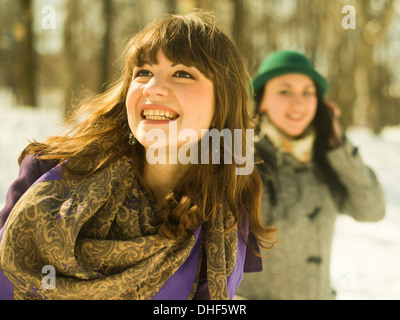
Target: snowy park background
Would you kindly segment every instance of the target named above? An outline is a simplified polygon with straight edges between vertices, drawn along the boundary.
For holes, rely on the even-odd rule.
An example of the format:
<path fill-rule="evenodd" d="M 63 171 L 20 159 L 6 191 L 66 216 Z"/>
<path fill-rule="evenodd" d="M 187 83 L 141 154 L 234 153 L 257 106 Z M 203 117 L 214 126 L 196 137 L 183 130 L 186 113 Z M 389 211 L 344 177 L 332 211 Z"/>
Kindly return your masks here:
<path fill-rule="evenodd" d="M 365 162 L 374 169 L 384 188 L 386 197 L 387 211 L 385 219 L 377 223 L 359 223 L 346 216 L 339 216 L 337 221 L 332 260 L 332 283 L 338 294 L 338 299 L 342 300 L 353 299 L 400 299 L 400 127 L 385 128 L 381 134 L 377 136 L 372 134 L 367 128 L 351 128 L 348 132 L 348 136 L 353 143 L 358 146 Z M 42 140 L 48 136 L 59 133 L 62 129 L 61 112 L 44 106 L 57 105 L 57 95 L 47 96 L 46 100 L 38 104 L 43 106 L 38 108 L 15 107 L 12 96 L 6 91 L 0 91 L 0 208 L 4 206 L 6 194 L 9 187 L 18 174 L 18 167 L 17 160 L 20 153 L 27 144 L 29 139 Z"/>

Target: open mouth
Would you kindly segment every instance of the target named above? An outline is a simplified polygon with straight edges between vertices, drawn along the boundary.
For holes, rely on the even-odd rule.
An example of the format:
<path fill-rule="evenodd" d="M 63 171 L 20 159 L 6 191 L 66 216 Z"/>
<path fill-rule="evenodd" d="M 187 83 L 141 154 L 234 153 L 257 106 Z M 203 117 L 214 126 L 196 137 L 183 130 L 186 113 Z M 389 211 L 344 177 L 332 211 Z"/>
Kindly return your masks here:
<path fill-rule="evenodd" d="M 180 115 L 172 111 L 157 109 L 144 109 L 142 113 L 142 118 L 145 120 L 154 120 L 169 121 L 177 119 Z"/>
<path fill-rule="evenodd" d="M 304 117 L 303 115 L 297 114 L 290 114 L 292 115 L 288 115 L 287 117 L 289 120 L 296 121 L 301 121 Z"/>

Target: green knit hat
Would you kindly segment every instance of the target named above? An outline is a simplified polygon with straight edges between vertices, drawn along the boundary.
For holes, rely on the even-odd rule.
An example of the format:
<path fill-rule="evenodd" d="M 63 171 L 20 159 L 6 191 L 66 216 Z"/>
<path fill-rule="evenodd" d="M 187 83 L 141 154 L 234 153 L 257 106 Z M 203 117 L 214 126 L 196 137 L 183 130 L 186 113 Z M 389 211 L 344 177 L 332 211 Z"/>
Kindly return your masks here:
<path fill-rule="evenodd" d="M 308 76 L 313 79 L 323 94 L 326 93 L 328 86 L 326 80 L 316 71 L 314 69 L 310 61 L 303 55 L 294 51 L 276 51 L 270 55 L 262 62 L 256 75 L 253 79 L 253 84 L 254 92 L 257 93 L 262 89 L 269 80 L 277 76 L 290 73 L 300 73 Z"/>

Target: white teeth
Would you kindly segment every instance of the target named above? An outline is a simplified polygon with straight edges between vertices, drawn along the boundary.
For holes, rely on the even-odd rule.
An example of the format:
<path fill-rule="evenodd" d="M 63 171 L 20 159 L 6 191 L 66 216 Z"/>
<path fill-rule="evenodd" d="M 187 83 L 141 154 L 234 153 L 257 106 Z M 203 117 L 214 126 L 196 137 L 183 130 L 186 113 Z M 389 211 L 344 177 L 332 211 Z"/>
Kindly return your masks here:
<path fill-rule="evenodd" d="M 173 113 L 168 111 L 157 109 L 147 109 L 143 111 L 143 115 L 145 119 L 154 120 L 169 120 L 174 119 L 178 117 L 178 114 Z"/>
<path fill-rule="evenodd" d="M 169 120 L 171 119 L 163 116 L 150 115 L 152 116 L 146 116 L 146 119 L 151 120 Z"/>

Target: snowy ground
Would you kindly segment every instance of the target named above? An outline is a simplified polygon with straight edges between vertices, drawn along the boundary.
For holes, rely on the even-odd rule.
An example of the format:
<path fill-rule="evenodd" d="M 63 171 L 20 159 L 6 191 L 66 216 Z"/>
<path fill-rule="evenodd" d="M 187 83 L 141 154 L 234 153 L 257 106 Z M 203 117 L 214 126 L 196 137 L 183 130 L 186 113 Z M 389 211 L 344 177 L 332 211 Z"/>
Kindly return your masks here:
<path fill-rule="evenodd" d="M 332 260 L 332 281 L 338 292 L 338 299 L 400 299 L 400 127 L 398 128 L 387 128 L 378 136 L 373 135 L 368 129 L 354 128 L 348 131 L 348 135 L 351 141 L 359 147 L 365 163 L 374 169 L 384 188 L 386 200 L 386 218 L 376 223 L 359 223 L 346 216 L 341 216 L 337 221 Z"/>
<path fill-rule="evenodd" d="M 338 299 L 400 299 L 400 150 L 400 128 L 388 128 L 379 136 L 373 136 L 368 129 L 354 128 L 348 131 L 348 135 L 354 144 L 358 146 L 365 162 L 375 170 L 385 190 L 387 206 L 387 215 L 383 221 L 376 223 L 358 223 L 345 216 L 340 216 L 337 221 L 332 260 L 332 282 L 338 293 Z M 62 129 L 61 114 L 57 109 L 51 108 L 52 103 L 51 99 L 46 101 L 47 108 L 42 108 L 35 110 L 28 108 L 11 108 L 13 101 L 11 96 L 7 92 L 0 90 L 0 208 L 4 206 L 6 193 L 9 186 L 18 174 L 17 158 L 30 139 L 35 139 L 39 141 L 50 135 L 59 133 Z"/>

